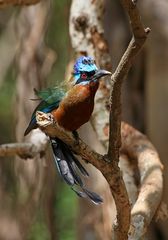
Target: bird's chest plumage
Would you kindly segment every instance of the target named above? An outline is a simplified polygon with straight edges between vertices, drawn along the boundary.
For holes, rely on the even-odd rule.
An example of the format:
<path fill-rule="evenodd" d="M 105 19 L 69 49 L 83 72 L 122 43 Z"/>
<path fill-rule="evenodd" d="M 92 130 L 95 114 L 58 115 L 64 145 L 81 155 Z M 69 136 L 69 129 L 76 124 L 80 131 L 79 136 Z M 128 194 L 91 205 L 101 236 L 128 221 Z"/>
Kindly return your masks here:
<path fill-rule="evenodd" d="M 65 129 L 71 131 L 78 129 L 79 127 L 88 121 L 89 121 L 91 115 L 94 107 L 94 97 L 98 87 L 98 83 L 93 85 L 75 86 L 68 92 L 66 97 L 64 98 L 60 104 L 58 109 L 52 112 L 53 115 L 58 124 Z"/>

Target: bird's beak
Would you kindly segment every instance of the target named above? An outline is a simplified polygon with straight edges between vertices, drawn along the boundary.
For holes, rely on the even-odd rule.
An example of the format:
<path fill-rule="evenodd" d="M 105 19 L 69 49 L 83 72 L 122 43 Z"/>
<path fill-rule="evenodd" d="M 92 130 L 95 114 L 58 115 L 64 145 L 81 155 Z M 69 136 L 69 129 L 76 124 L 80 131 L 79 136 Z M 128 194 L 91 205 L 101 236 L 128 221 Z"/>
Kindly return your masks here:
<path fill-rule="evenodd" d="M 100 69 L 96 71 L 91 80 L 93 80 L 93 81 L 100 78 L 108 75 L 112 75 L 112 73 L 108 71 L 101 69 Z"/>

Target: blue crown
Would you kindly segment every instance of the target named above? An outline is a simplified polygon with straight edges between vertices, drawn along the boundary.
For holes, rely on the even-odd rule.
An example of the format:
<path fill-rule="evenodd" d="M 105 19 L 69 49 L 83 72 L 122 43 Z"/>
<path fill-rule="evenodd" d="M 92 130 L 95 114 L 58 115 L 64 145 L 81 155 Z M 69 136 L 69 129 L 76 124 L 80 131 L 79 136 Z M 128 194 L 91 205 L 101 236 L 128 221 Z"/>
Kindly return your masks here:
<path fill-rule="evenodd" d="M 81 72 L 88 72 L 98 70 L 97 65 L 96 67 L 95 62 L 93 58 L 91 57 L 81 56 L 83 57 L 79 57 L 75 63 L 74 66 L 74 74 L 79 74 Z"/>

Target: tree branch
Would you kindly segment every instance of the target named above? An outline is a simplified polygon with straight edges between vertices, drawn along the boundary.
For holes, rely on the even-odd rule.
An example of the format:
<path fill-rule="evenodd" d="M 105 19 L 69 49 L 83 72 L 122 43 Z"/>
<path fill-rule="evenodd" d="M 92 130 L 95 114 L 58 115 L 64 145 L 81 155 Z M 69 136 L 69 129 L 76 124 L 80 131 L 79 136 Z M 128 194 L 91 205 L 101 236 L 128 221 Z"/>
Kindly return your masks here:
<path fill-rule="evenodd" d="M 0 145 L 0 157 L 8 157 L 17 155 L 22 158 L 25 159 L 29 158 L 33 158 L 37 155 L 39 155 L 43 156 L 46 150 L 48 144 L 48 140 L 45 134 L 38 129 L 35 130 L 34 129 L 29 139 L 30 142 L 15 143 L 11 143 L 5 144 Z"/>
<path fill-rule="evenodd" d="M 100 169 L 105 165 L 103 164 L 108 164 L 107 159 L 103 156 L 99 154 L 94 151 L 88 146 L 80 139 L 79 140 L 79 144 L 76 144 L 76 141 L 73 136 L 71 132 L 67 132 L 60 128 L 54 120 L 52 114 L 48 113 L 48 114 L 38 111 L 36 113 L 36 117 L 37 123 L 42 131 L 46 133 L 48 136 L 53 137 L 57 137 L 61 139 L 63 141 L 69 146 L 71 147 L 73 151 L 81 156 L 81 157 L 89 162 L 97 168 Z"/>
<path fill-rule="evenodd" d="M 22 158 L 26 159 L 27 158 L 33 158 L 37 153 L 38 155 L 40 151 L 33 145 L 35 144 L 29 143 L 11 143 L 7 144 L 4 144 L 0 145 L 0 157 L 8 157 L 17 155 Z"/>
<path fill-rule="evenodd" d="M 145 233 L 159 205 L 162 197 L 163 187 L 163 177 L 162 175 L 163 167 L 161 163 L 157 152 L 153 145 L 149 141 L 146 136 L 141 133 L 130 126 L 128 124 L 122 123 L 122 133 L 121 131 L 122 139 L 122 150 L 126 152 L 130 159 L 137 160 L 137 163 L 140 176 L 140 181 L 139 194 L 137 199 L 132 209 L 131 214 L 131 222 L 130 233 L 129 240 L 136 240 L 141 239 Z"/>
<path fill-rule="evenodd" d="M 103 15 L 104 3 L 105 2 L 96 0 L 95 2 L 88 0 L 84 1 L 80 1 L 80 5 L 77 0 L 73 0 L 71 7 L 70 22 L 70 32 L 73 48 L 80 54 L 88 54 L 94 56 L 99 65 L 106 68 L 110 70 L 111 66 L 111 61 L 109 53 L 107 44 L 103 36 L 102 19 Z M 109 165 L 109 169 L 114 173 L 106 175 L 106 180 L 108 175 L 110 177 L 107 182 L 111 182 L 110 189 L 116 204 L 117 212 L 117 217 L 118 227 L 114 227 L 117 233 L 118 240 L 119 238 L 124 236 L 123 240 L 127 238 L 127 233 L 129 229 L 130 215 L 130 209 L 129 202 L 126 190 L 122 176 L 117 165 L 113 166 Z M 108 104 L 106 101 L 109 96 L 111 85 L 106 81 L 105 83 L 102 81 L 99 89 L 96 95 L 95 103 L 95 107 L 92 119 L 90 119 L 94 121 L 94 127 L 99 139 L 104 140 L 101 142 L 105 143 L 108 139 L 106 132 L 109 122 L 108 116 L 109 112 L 107 108 L 104 107 Z"/>
<path fill-rule="evenodd" d="M 42 0 L 0 0 L 0 8 L 7 7 L 13 5 L 31 5 L 36 4 Z"/>
<path fill-rule="evenodd" d="M 137 159 L 139 171 L 140 171 L 140 186 L 138 198 L 134 205 L 131 213 L 132 215 L 130 233 L 130 239 L 140 239 L 136 236 L 141 236 L 145 233 L 150 222 L 160 202 L 162 194 L 163 185 L 162 170 L 162 166 L 159 159 L 156 151 L 152 145 L 146 137 L 142 134 L 127 124 L 123 123 L 122 126 L 122 151 L 124 151 L 128 154 L 131 159 Z M 127 203 L 124 197 L 123 188 L 124 188 L 121 182 L 121 174 L 120 172 L 116 174 L 116 168 L 111 168 L 111 162 L 108 162 L 107 156 L 100 155 L 94 151 L 80 139 L 78 145 L 70 132 L 66 132 L 55 123 L 51 114 L 46 114 L 42 112 L 37 112 L 36 116 L 37 122 L 40 128 L 48 135 L 52 137 L 57 137 L 59 138 L 71 147 L 74 152 L 82 157 L 82 159 L 86 160 L 97 168 L 103 175 L 107 181 L 110 187 L 112 193 L 116 202 L 118 199 L 117 205 L 117 212 L 119 207 L 130 208 L 125 204 Z M 121 228 L 122 236 L 115 232 L 117 239 L 127 239 L 127 235 L 126 228 L 124 228 L 124 233 Z M 127 218 L 121 214 L 121 211 L 125 213 L 124 209 L 122 208 L 118 211 L 124 219 L 123 222 L 119 222 L 119 224 L 127 223 Z M 145 160 L 147 155 L 148 160 L 149 161 Z M 116 190 L 118 186 L 120 188 Z"/>
<path fill-rule="evenodd" d="M 163 179 L 162 174 L 163 168 L 157 153 L 153 146 L 145 136 L 126 123 L 122 123 L 121 133 L 122 139 L 122 146 L 121 151 L 129 156 L 129 159 L 134 159 L 134 166 L 137 162 L 140 175 L 140 181 L 139 192 L 137 200 L 135 202 L 136 194 L 136 187 L 133 185 L 130 189 L 129 184 L 133 184 L 133 180 L 128 180 L 132 178 L 132 174 L 128 172 L 129 176 L 126 182 L 129 190 L 133 191 L 134 196 L 130 195 L 131 202 L 133 206 L 131 213 L 131 225 L 129 233 L 129 240 L 138 240 L 144 235 L 160 203 L 163 189 Z M 70 146 L 74 152 L 93 165 L 98 169 L 99 169 L 106 179 L 112 191 L 117 192 L 113 189 L 117 187 L 115 184 L 119 182 L 114 169 L 111 168 L 111 163 L 109 163 L 107 157 L 99 154 L 95 152 L 80 139 L 78 145 L 70 132 L 66 132 L 58 126 L 53 120 L 51 114 L 46 114 L 41 112 L 37 112 L 37 121 L 41 129 L 48 135 L 54 137 L 58 137 Z M 41 132 L 38 130 L 34 130 L 33 136 L 34 140 L 30 140 L 35 144 L 28 143 L 8 144 L 1 145 L 0 150 L 0 156 L 18 154 L 24 157 L 34 157 L 33 154 L 38 154 L 41 152 L 45 151 L 46 146 L 45 135 L 41 133 L 41 141 L 44 142 L 43 148 L 36 146 L 35 143 L 37 143 L 35 136 L 37 131 L 37 138 Z M 121 164 L 125 164 L 125 160 L 122 159 Z M 32 151 L 32 156 L 26 154 L 30 154 L 29 150 Z M 120 158 L 124 158 L 122 154 Z M 41 146 L 40 141 L 38 146 Z M 131 160 L 129 164 L 132 164 Z"/>
<path fill-rule="evenodd" d="M 117 210 L 117 216 L 119 216 L 117 219 L 118 226 L 116 223 L 114 231 L 116 233 L 117 239 L 127 239 L 127 236 L 129 228 L 130 220 L 129 222 L 130 207 L 128 197 L 126 198 L 127 194 L 124 182 L 122 178 L 122 174 L 120 173 L 118 165 L 116 165 L 113 167 L 107 156 L 103 156 L 95 152 L 80 139 L 77 145 L 70 132 L 66 132 L 62 129 L 55 123 L 51 114 L 46 114 L 42 112 L 37 112 L 36 117 L 37 123 L 44 132 L 48 135 L 52 137 L 56 136 L 69 145 L 72 149 L 76 153 L 93 165 L 101 172 L 107 181 L 109 185 L 110 189 L 115 201 Z M 128 214 L 126 213 L 128 209 Z"/>
<path fill-rule="evenodd" d="M 146 39 L 147 35 L 150 31 L 150 29 L 148 28 L 144 29 L 142 24 L 140 20 L 140 16 L 135 4 L 130 0 L 122 0 L 122 5 L 126 12 L 128 12 L 133 33 L 133 36 L 128 47 L 125 52 L 120 61 L 113 75 L 112 76 L 113 87 L 111 93 L 110 100 L 111 104 L 110 113 L 110 120 L 109 137 L 109 141 L 110 143 L 108 152 L 109 154 L 112 158 L 110 159 L 115 159 L 115 156 L 118 155 L 118 149 L 120 148 L 121 144 L 121 138 L 120 134 L 121 130 L 121 88 L 122 84 L 128 73 L 132 65 L 134 59 L 141 49 Z"/>
<path fill-rule="evenodd" d="M 112 76 L 113 85 L 110 98 L 110 118 L 109 123 L 110 121 L 109 132 L 109 143 L 108 156 L 111 161 L 111 166 L 114 170 L 116 175 L 119 178 L 117 191 L 121 190 L 121 192 L 117 194 L 117 200 L 115 199 L 117 210 L 118 215 L 117 216 L 117 227 L 114 228 L 116 233 L 117 239 L 127 239 L 127 234 L 129 229 L 130 221 L 130 208 L 128 196 L 125 187 L 121 174 L 120 170 L 118 167 L 121 143 L 121 90 L 122 84 L 126 76 L 132 65 L 133 60 L 142 47 L 146 39 L 147 34 L 149 31 L 149 29 L 145 30 L 144 29 L 141 22 L 138 10 L 135 4 L 130 0 L 122 0 L 122 4 L 124 9 L 128 13 L 133 33 L 133 36 L 128 47 L 120 61 L 119 65 Z M 122 193 L 124 201 L 118 197 Z M 124 209 L 124 205 L 127 205 L 127 208 Z M 125 213 L 123 215 L 123 208 Z M 116 188 L 113 190 L 116 191 Z M 121 204 L 118 203 L 121 202 Z"/>

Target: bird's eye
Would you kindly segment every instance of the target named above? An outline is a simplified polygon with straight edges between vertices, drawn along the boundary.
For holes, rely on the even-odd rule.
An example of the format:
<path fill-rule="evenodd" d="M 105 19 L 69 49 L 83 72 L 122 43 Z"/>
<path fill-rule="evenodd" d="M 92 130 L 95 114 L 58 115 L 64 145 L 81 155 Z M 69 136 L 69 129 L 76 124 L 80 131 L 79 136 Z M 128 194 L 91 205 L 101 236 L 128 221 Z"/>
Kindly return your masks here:
<path fill-rule="evenodd" d="M 82 79 L 86 79 L 87 77 L 86 73 L 82 73 L 81 77 Z"/>

